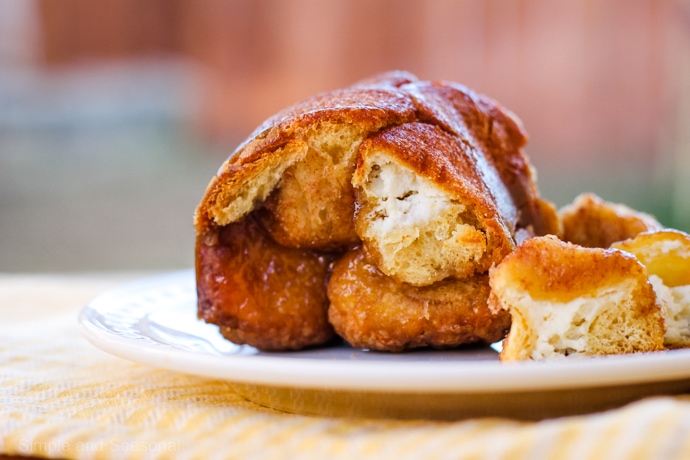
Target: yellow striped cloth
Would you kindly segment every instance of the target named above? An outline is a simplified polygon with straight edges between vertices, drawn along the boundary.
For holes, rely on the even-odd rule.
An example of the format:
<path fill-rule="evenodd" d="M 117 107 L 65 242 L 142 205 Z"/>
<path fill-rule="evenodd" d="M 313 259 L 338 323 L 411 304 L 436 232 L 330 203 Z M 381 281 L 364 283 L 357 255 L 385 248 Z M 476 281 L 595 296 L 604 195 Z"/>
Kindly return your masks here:
<path fill-rule="evenodd" d="M 94 348 L 80 336 L 76 322 L 79 308 L 96 294 L 123 281 L 120 277 L 0 275 L 0 454 L 54 458 L 107 459 L 189 458 L 208 459 L 364 458 L 505 459 L 657 459 L 690 458 L 690 396 L 648 398 L 612 412 L 534 422 L 484 418 L 452 422 L 342 419 L 284 414 L 248 402 L 235 393 L 228 383 L 161 370 L 113 357 Z"/>

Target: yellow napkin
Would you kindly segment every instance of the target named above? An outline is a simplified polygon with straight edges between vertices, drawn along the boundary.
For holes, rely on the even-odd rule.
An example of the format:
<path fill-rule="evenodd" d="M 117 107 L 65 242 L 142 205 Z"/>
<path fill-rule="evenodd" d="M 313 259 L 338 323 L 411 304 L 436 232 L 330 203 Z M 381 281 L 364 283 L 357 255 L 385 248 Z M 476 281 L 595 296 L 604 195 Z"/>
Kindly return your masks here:
<path fill-rule="evenodd" d="M 285 414 L 250 403 L 236 394 L 228 383 L 158 369 L 113 357 L 94 348 L 80 336 L 76 322 L 79 309 L 93 296 L 126 280 L 122 277 L 10 275 L 0 275 L 0 454 L 57 458 L 114 459 L 164 458 L 351 459 L 375 458 L 494 459 L 615 459 L 624 458 L 657 459 L 690 458 L 690 396 L 648 398 L 617 410 L 592 415 L 523 423 L 504 419 L 476 419 L 453 422 L 339 419 Z"/>

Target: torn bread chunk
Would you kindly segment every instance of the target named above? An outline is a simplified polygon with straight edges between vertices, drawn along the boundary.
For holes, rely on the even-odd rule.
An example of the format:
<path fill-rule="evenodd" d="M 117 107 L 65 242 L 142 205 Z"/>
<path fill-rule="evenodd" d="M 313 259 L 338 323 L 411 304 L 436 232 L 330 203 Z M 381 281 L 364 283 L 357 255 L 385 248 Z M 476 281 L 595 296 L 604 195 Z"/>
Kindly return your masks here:
<path fill-rule="evenodd" d="M 669 348 L 683 348 L 690 347 L 690 235 L 680 231 L 668 229 L 656 232 L 641 233 L 636 238 L 612 244 L 612 247 L 631 253 L 647 268 L 649 279 L 653 286 L 665 317 L 667 331 L 664 340 L 665 346 Z"/>
<path fill-rule="evenodd" d="M 357 206 L 355 217 L 355 229 L 362 240 L 368 257 L 383 273 L 399 281 L 418 286 L 425 286 L 449 277 L 460 278 L 486 272 L 491 265 L 498 262 L 515 248 L 512 225 L 499 213 L 491 191 L 481 177 L 462 140 L 432 125 L 421 123 L 409 123 L 385 130 L 364 142 L 360 149 L 361 159 L 353 179 Z"/>
<path fill-rule="evenodd" d="M 236 344 L 248 344 L 263 350 L 292 350 L 326 343 L 335 335 L 327 319 L 328 300 L 324 280 L 328 274 L 334 256 L 314 251 L 283 247 L 273 241 L 253 218 L 249 218 L 222 228 L 216 245 L 200 245 L 196 258 L 198 317 L 209 323 L 217 324 L 222 335 Z"/>
<path fill-rule="evenodd" d="M 559 214 L 563 230 L 562 240 L 587 247 L 609 248 L 612 243 L 635 237 L 639 233 L 658 230 L 662 229 L 662 225 L 652 216 L 635 210 L 627 206 L 606 201 L 591 193 L 580 194 L 571 204 L 560 209 Z"/>
<path fill-rule="evenodd" d="M 302 160 L 285 169 L 276 189 L 265 201 L 263 206 L 257 210 L 258 219 L 277 242 L 287 247 L 331 249 L 358 242 L 353 223 L 354 199 L 351 178 L 356 165 L 355 156 L 357 150 L 368 130 L 356 125 L 323 122 L 304 128 L 302 135 L 308 148 Z"/>
<path fill-rule="evenodd" d="M 615 249 L 586 248 L 561 241 L 552 235 L 528 239 L 501 263 L 490 271 L 491 296 L 488 303 L 493 311 L 508 310 L 511 314 L 512 324 L 500 355 L 501 361 L 522 360 L 538 360 L 571 356 L 607 355 L 662 350 L 665 331 L 664 319 L 653 288 L 648 281 L 645 267 L 632 255 Z"/>

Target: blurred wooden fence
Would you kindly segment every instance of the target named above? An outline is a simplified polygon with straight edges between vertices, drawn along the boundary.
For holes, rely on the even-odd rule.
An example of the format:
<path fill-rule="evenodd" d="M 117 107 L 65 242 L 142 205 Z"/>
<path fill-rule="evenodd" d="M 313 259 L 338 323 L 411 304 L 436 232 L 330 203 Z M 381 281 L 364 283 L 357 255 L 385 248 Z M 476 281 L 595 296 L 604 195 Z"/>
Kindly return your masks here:
<path fill-rule="evenodd" d="M 675 96 L 688 81 L 677 68 L 690 54 L 690 6 L 686 0 L 461 0 L 145 0 L 45 0 L 41 2 L 44 61 L 50 67 L 92 58 L 119 58 L 165 54 L 185 55 L 202 64 L 207 95 L 202 124 L 207 135 L 218 138 L 243 136 L 274 111 L 315 92 L 338 87 L 377 72 L 393 68 L 411 70 L 423 78 L 456 80 L 494 97 L 519 115 L 531 135 L 530 150 L 540 157 L 540 163 L 565 168 L 581 163 L 583 157 L 606 154 L 610 161 L 635 162 L 641 168 L 652 167 L 675 134 L 679 103 Z"/>

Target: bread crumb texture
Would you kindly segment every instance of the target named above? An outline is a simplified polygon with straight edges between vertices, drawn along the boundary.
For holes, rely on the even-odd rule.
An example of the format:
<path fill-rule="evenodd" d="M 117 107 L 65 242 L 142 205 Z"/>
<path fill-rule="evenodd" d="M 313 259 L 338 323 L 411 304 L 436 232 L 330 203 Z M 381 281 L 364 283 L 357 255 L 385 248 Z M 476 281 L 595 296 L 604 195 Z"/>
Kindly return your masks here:
<path fill-rule="evenodd" d="M 476 219 L 469 210 L 471 206 L 451 197 L 448 193 L 429 180 L 383 155 L 373 155 L 370 159 L 369 174 L 362 190 L 367 204 L 367 214 L 362 216 L 362 238 L 375 248 L 380 257 L 379 268 L 385 273 L 414 285 L 428 285 L 463 271 L 469 271 L 463 267 L 472 266 L 481 260 L 487 248 L 486 233 L 477 227 Z"/>

